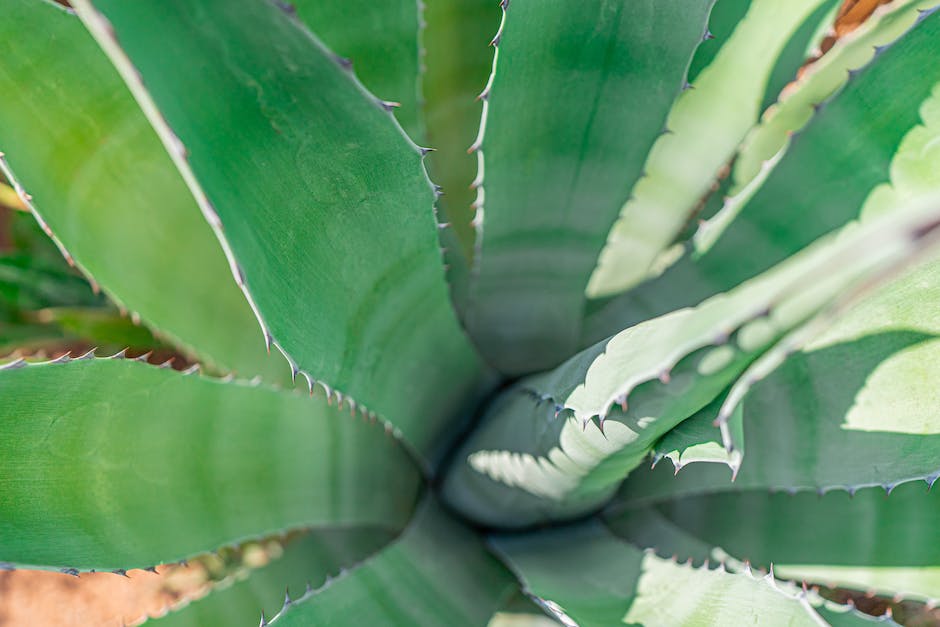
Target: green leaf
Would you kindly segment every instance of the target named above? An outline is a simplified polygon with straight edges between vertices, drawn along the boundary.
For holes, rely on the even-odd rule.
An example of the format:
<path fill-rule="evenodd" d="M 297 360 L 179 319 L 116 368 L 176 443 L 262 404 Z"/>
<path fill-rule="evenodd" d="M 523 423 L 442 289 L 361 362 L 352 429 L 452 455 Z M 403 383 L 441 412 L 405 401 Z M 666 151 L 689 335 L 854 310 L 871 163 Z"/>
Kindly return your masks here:
<path fill-rule="evenodd" d="M 802 73 L 805 63 L 819 54 L 824 39 L 832 31 L 835 19 L 842 4 L 842 0 L 826 0 L 806 19 L 794 33 L 781 53 L 769 78 L 763 101 L 759 109 L 764 112 L 771 106 L 778 102 L 788 85 L 798 80 L 798 76 Z"/>
<path fill-rule="evenodd" d="M 89 569 L 128 569 L 175 561 L 228 544 L 299 527 L 374 526 L 394 529 L 408 518 L 420 480 L 407 454 L 378 427 L 346 416 L 320 399 L 242 383 L 213 380 L 125 360 L 89 360 L 11 367 L 0 370 L 0 389 L 4 398 L 0 419 L 0 561 L 31 567 Z"/>
<path fill-rule="evenodd" d="M 920 107 L 922 124 L 911 129 L 904 137 L 891 163 L 891 183 L 881 184 L 870 193 L 861 212 L 863 220 L 891 211 L 896 203 L 934 193 L 940 189 L 940 112 L 940 84 Z M 859 307 L 843 321 L 837 323 L 825 342 L 831 343 L 891 330 L 904 331 L 916 328 L 932 331 L 932 309 L 923 307 L 915 292 L 936 283 L 936 271 L 926 268 L 916 272 L 917 278 L 904 278 L 885 288 L 887 295 L 877 297 L 870 303 Z M 702 430 L 711 417 L 701 415 L 690 420 L 691 427 L 682 429 L 661 446 L 659 454 L 669 455 L 677 469 L 690 461 L 723 461 L 735 469 L 740 462 L 727 455 L 716 454 L 713 437 Z M 754 381 L 764 378 L 792 352 L 801 348 L 809 336 L 803 332 L 803 337 L 791 337 L 755 363 L 730 392 L 722 413 L 728 417 L 734 412 L 736 424 L 735 446 L 740 449 L 743 439 L 743 412 L 740 406 Z M 910 410 L 912 398 L 924 399 L 922 390 L 895 392 L 893 403 L 885 402 L 871 413 L 877 414 L 880 409 L 896 414 L 899 407 Z M 909 386 L 918 379 L 918 367 L 904 371 L 903 366 L 885 364 L 884 368 L 894 368 L 893 372 Z M 922 356 L 910 356 L 910 363 L 918 363 Z M 893 357 L 891 362 L 896 364 L 905 357 Z M 725 445 L 732 439 L 725 433 Z M 879 381 L 886 381 L 883 374 Z"/>
<path fill-rule="evenodd" d="M 881 490 L 864 489 L 852 496 L 842 491 L 824 495 L 771 493 L 764 490 L 744 490 L 664 500 L 648 509 L 629 509 L 613 516 L 610 525 L 624 538 L 656 549 L 659 553 L 700 560 L 704 552 L 685 538 L 710 548 L 704 556 L 713 558 L 729 554 L 763 568 L 773 567 L 776 574 L 783 578 L 866 591 L 871 590 L 886 596 L 926 601 L 940 599 L 940 555 L 935 524 L 940 498 L 920 484 L 906 484 L 895 489 L 887 499 Z"/>
<path fill-rule="evenodd" d="M 433 212 L 434 193 L 421 163 L 421 151 L 404 134 L 382 102 L 367 92 L 349 70 L 295 19 L 267 0 L 232 3 L 224 0 L 126 2 L 84 0 L 75 4 L 81 17 L 115 63 L 161 137 L 227 251 L 235 271 L 269 338 L 310 382 L 377 412 L 401 431 L 416 450 L 433 456 L 453 435 L 447 422 L 472 389 L 480 366 L 451 309 L 443 275 Z"/>
<path fill-rule="evenodd" d="M 6 6 L 0 30 L 0 93 L 0 151 L 6 151 L 6 166 L 23 193 L 31 196 L 30 204 L 40 222 L 74 261 L 114 300 L 193 357 L 216 370 L 250 376 L 260 374 L 273 382 L 289 381 L 289 371 L 281 362 L 268 358 L 249 307 L 232 280 L 225 258 L 178 173 L 117 73 L 78 20 L 55 4 L 28 0 L 13 0 Z M 42 37 L 26 36 L 22 33 L 43 33 Z"/>
<path fill-rule="evenodd" d="M 0 256 L 0 307 L 22 311 L 27 311 L 63 305 L 80 306 L 101 306 L 106 303 L 101 296 L 94 294 L 88 282 L 58 263 L 51 263 L 28 254 L 12 254 Z"/>
<path fill-rule="evenodd" d="M 585 4 L 555 0 L 511 5 L 495 38 L 498 43 L 492 75 L 483 92 L 485 102 L 479 135 L 472 148 L 478 155 L 478 222 L 482 222 L 481 247 L 471 284 L 466 323 L 488 360 L 505 373 L 518 374 L 554 366 L 577 349 L 586 285 L 608 231 L 641 174 L 646 155 L 663 130 L 669 108 L 682 89 L 692 55 L 705 34 L 705 25 L 713 0 L 641 0 Z"/>
<path fill-rule="evenodd" d="M 45 324 L 50 324 L 60 329 L 69 337 L 91 342 L 100 348 L 107 346 L 118 350 L 129 348 L 142 351 L 168 348 L 165 344 L 158 339 L 146 328 L 135 325 L 132 321 L 109 308 L 75 307 L 56 307 L 39 310 L 35 316 L 36 320 Z"/>
<path fill-rule="evenodd" d="M 446 516 L 434 502 L 425 501 L 415 519 L 399 540 L 368 561 L 328 582 L 323 587 L 284 607 L 271 623 L 277 625 L 402 625 L 435 627 L 441 625 L 486 625 L 490 618 L 517 590 L 515 579 L 485 550 L 483 543 L 472 532 Z"/>
<path fill-rule="evenodd" d="M 889 45 L 903 35 L 916 21 L 928 7 L 937 6 L 937 1 L 908 0 L 884 6 L 854 32 L 840 39 L 830 51 L 808 69 L 799 80 L 784 93 L 778 103 L 765 113 L 760 124 L 750 130 L 736 161 L 733 176 L 735 183 L 722 211 L 713 219 L 701 225 L 695 236 L 695 249 L 700 253 L 707 251 L 723 233 L 747 201 L 747 193 L 743 193 L 748 184 L 766 168 L 765 164 L 782 150 L 786 150 L 791 133 L 798 131 L 810 121 L 818 104 L 824 102 L 846 83 L 851 74 L 871 61 L 880 47 Z"/>
<path fill-rule="evenodd" d="M 154 623 L 159 627 L 201 627 L 207 625 L 222 625 L 256 627 L 258 623 L 257 613 L 262 612 L 271 617 L 280 610 L 286 594 L 288 598 L 298 598 L 307 593 L 309 586 L 318 586 L 340 570 L 364 559 L 378 551 L 391 540 L 389 534 L 378 529 L 355 529 L 320 529 L 287 543 L 283 554 L 261 569 L 237 573 L 230 578 L 214 584 L 209 594 L 178 609 L 174 609 Z"/>
<path fill-rule="evenodd" d="M 739 484 L 787 489 L 828 489 L 839 486 L 851 489 L 866 485 L 890 486 L 915 478 L 933 478 L 940 470 L 936 459 L 940 424 L 935 413 L 939 399 L 931 374 L 940 366 L 940 330 L 935 313 L 940 303 L 940 261 L 927 259 L 843 313 L 831 327 L 785 361 L 775 372 L 752 388 L 742 408 L 745 447 L 758 459 L 743 464 Z M 656 448 L 680 468 L 693 461 L 721 461 L 711 415 L 695 415 L 663 438 Z M 698 468 L 680 475 L 679 487 L 696 475 Z M 714 454 L 710 459 L 701 453 L 706 450 Z"/>
<path fill-rule="evenodd" d="M 940 79 L 940 67 L 933 63 L 934 43 L 940 35 L 940 15 L 924 12 L 918 24 L 897 42 L 881 50 L 873 62 L 853 74 L 844 88 L 826 103 L 800 133 L 793 136 L 787 150 L 765 168 L 762 175 L 733 199 L 746 205 L 713 247 L 699 257 L 687 254 L 660 277 L 612 300 L 594 303 L 585 325 L 584 344 L 588 345 L 629 324 L 692 304 L 728 289 L 764 271 L 818 238 L 857 217 L 870 194 L 885 182 L 896 183 L 890 166 L 905 137 L 921 123 L 921 108 Z M 845 78 L 845 66 L 838 70 L 839 78 Z"/>
<path fill-rule="evenodd" d="M 726 447 L 721 434 L 715 427 L 715 421 L 728 396 L 723 394 L 713 402 L 666 433 L 654 446 L 651 452 L 654 464 L 658 463 L 664 458 L 668 458 L 677 472 L 688 464 L 698 462 L 725 463 L 735 474 L 740 467 L 743 449 L 743 425 L 744 403 L 737 403 L 729 420 L 735 431 L 735 448 L 730 453 Z"/>
<path fill-rule="evenodd" d="M 294 0 L 284 8 L 289 13 L 293 13 L 316 34 L 334 52 L 353 64 L 357 75 L 371 92 L 380 95 L 384 100 L 399 103 L 394 115 L 406 132 L 416 141 L 423 141 L 424 132 L 420 111 L 418 83 L 419 79 L 419 5 L 413 0 L 386 0 L 379 2 L 368 0 L 350 0 L 342 2 L 324 2 L 320 0 Z"/>
<path fill-rule="evenodd" d="M 873 620 L 858 614 L 847 614 L 848 609 L 830 604 L 816 595 L 770 577 L 761 577 L 748 573 L 740 574 L 682 565 L 641 550 L 619 539 L 598 522 L 592 522 L 574 528 L 555 530 L 527 536 L 496 538 L 492 543 L 523 583 L 525 590 L 557 617 L 582 627 L 605 626 L 624 623 L 649 626 L 694 625 L 826 625 L 818 610 L 831 609 L 852 623 L 863 624 Z"/>
<path fill-rule="evenodd" d="M 921 239 L 937 227 L 940 203 L 936 194 L 917 201 L 908 210 L 898 206 L 880 216 L 848 227 L 836 237 L 825 238 L 767 273 L 691 309 L 684 309 L 630 328 L 576 356 L 553 371 L 522 380 L 489 408 L 480 426 L 461 447 L 444 487 L 451 502 L 468 516 L 486 524 L 517 527 L 582 514 L 603 503 L 629 471 L 642 462 L 659 437 L 715 400 L 730 384 L 735 383 L 714 418 L 724 421 L 734 413 L 741 396 L 784 356 L 802 345 L 797 340 L 831 321 L 861 287 L 880 280 L 916 255 L 933 236 Z M 815 403 L 813 395 L 788 389 L 788 404 Z M 798 373 L 789 380 L 794 387 L 821 380 Z M 811 428 L 809 411 L 798 428 Z M 789 472 L 790 460 L 780 460 L 781 472 Z M 729 432 L 724 441 L 729 452 L 733 451 Z M 740 420 L 734 430 L 740 446 Z M 814 442 L 812 436 L 790 442 Z M 754 464 L 765 462 L 759 453 Z"/>
<path fill-rule="evenodd" d="M 659 137 L 646 159 L 645 176 L 637 183 L 608 236 L 586 291 L 589 297 L 596 298 L 626 290 L 652 274 L 658 258 L 676 239 L 724 168 L 735 154 L 740 143 L 759 116 L 764 93 L 774 66 L 801 24 L 827 0 L 752 0 L 747 12 L 713 59 L 692 81 L 693 89 L 683 92 L 672 107 L 666 122 L 670 133 Z"/>
<path fill-rule="evenodd" d="M 489 44 L 501 20 L 499 3 L 493 0 L 426 0 L 424 12 L 425 27 L 422 33 L 424 48 L 422 86 L 428 143 L 436 149 L 427 156 L 427 163 L 433 180 L 442 186 L 444 193 L 438 200 L 439 221 L 451 225 L 441 231 L 452 297 L 459 312 L 465 312 L 467 287 L 474 253 L 475 230 L 473 226 L 474 211 L 471 206 L 476 195 L 472 184 L 476 174 L 477 158 L 465 150 L 473 143 L 479 128 L 482 102 L 477 98 L 491 71 L 493 52 Z"/>

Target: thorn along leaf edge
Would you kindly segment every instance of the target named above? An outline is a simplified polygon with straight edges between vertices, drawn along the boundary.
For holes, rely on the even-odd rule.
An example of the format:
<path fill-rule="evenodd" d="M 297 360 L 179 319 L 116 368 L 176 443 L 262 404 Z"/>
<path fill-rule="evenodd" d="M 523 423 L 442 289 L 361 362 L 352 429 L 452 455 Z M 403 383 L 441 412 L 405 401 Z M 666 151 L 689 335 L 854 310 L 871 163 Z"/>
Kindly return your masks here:
<path fill-rule="evenodd" d="M 162 114 L 143 82 L 141 75 L 117 40 L 113 27 L 104 15 L 95 8 L 90 0 L 76 0 L 74 9 L 119 72 L 159 137 L 190 190 L 223 250 L 233 277 L 249 304 L 261 329 L 266 348 L 270 352 L 272 344 L 287 360 L 294 381 L 302 374 L 311 397 L 317 385 L 321 387 L 328 403 L 332 404 L 334 397 L 339 407 L 348 404 L 351 413 L 359 412 L 366 419 L 383 422 L 387 432 L 391 434 L 418 460 L 422 460 L 398 428 L 386 418 L 302 368 L 271 332 L 251 292 L 242 270 L 227 238 L 220 218 L 189 164 L 187 150 Z M 390 121 L 401 136 L 419 157 L 423 174 L 428 187 L 437 196 L 438 187 L 431 181 L 425 160 L 428 150 L 420 147 L 407 135 L 393 114 L 398 103 L 385 101 L 372 94 L 357 77 L 350 62 L 334 54 L 296 17 L 291 22 L 341 68 L 357 90 L 389 116 Z M 432 204 L 432 216 L 436 212 Z M 426 474 L 430 468 L 423 467 Z"/>

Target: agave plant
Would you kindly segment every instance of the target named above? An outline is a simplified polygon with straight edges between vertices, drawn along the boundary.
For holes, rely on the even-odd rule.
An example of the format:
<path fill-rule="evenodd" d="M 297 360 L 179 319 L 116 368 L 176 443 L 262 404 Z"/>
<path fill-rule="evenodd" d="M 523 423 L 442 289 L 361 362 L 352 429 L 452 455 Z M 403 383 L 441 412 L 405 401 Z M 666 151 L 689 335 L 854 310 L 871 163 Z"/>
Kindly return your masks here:
<path fill-rule="evenodd" d="M 4 0 L 0 34 L 0 138 L 3 172 L 60 252 L 135 320 L 203 369 L 181 371 L 118 355 L 12 360 L 0 369 L 0 560 L 6 569 L 46 569 L 76 576 L 91 569 L 129 575 L 255 539 L 307 532 L 270 565 L 156 620 L 161 625 L 263 624 L 471 625 L 539 612 L 567 625 L 848 624 L 893 620 L 860 613 L 819 586 L 926 603 L 940 597 L 940 500 L 927 491 L 940 472 L 940 322 L 940 259 L 933 250 L 940 231 L 940 18 L 937 0 L 591 0 L 492 0 L 364 1 L 72 0 L 70 8 L 38 0 Z"/>

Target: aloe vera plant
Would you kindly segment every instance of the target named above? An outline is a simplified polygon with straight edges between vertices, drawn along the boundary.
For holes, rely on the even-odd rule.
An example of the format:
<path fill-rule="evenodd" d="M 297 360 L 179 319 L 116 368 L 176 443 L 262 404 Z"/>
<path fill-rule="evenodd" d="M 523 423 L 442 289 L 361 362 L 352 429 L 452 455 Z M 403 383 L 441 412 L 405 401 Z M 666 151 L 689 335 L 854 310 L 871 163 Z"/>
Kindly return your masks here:
<path fill-rule="evenodd" d="M 168 346 L 199 367 L 176 370 L 119 354 L 31 358 L 24 344 L 0 369 L 0 566 L 78 575 L 95 569 L 125 576 L 252 540 L 303 531 L 274 562 L 154 620 L 159 625 L 257 624 L 298 625 L 479 625 L 538 619 L 581 625 L 849 624 L 892 621 L 835 601 L 830 588 L 929 605 L 940 597 L 940 500 L 928 490 L 940 474 L 940 323 L 940 62 L 940 0 L 727 0 L 486 0 L 366 1 L 72 0 L 69 7 L 38 0 L 5 0 L 0 30 L 0 169 L 66 260 L 147 331 L 140 343 Z"/>

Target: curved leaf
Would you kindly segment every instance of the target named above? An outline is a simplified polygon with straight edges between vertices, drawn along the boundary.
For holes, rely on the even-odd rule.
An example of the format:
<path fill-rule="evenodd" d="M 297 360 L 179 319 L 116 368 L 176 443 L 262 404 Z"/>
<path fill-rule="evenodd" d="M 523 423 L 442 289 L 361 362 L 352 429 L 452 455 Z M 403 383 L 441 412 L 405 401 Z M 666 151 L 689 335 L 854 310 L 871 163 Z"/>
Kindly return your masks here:
<path fill-rule="evenodd" d="M 908 0 L 883 6 L 857 30 L 839 40 L 834 47 L 805 71 L 798 81 L 789 87 L 774 106 L 765 113 L 760 124 L 751 129 L 736 160 L 733 174 L 734 186 L 721 211 L 712 219 L 702 224 L 694 236 L 695 250 L 701 254 L 711 247 L 738 214 L 749 197 L 745 190 L 750 182 L 766 170 L 765 164 L 786 149 L 791 133 L 796 132 L 809 122 L 818 106 L 844 85 L 851 75 L 871 61 L 879 48 L 889 45 L 903 35 L 920 17 L 927 8 L 938 6 L 936 1 Z"/>
<path fill-rule="evenodd" d="M 298 598 L 342 569 L 350 566 L 377 552 L 392 539 L 386 531 L 359 529 L 322 529 L 288 542 L 284 548 L 284 553 L 262 568 L 237 575 L 234 582 L 228 580 L 215 584 L 207 596 L 193 601 L 180 608 L 173 608 L 164 616 L 156 620 L 157 627 L 201 627 L 207 625 L 222 625 L 256 627 L 258 623 L 257 613 L 262 612 L 271 617 L 282 607 L 285 593 L 289 598 Z"/>
<path fill-rule="evenodd" d="M 380 3 L 369 0 L 347 0 L 343 2 L 324 2 L 320 0 L 292 0 L 285 10 L 294 14 L 322 39 L 331 50 L 349 60 L 356 69 L 357 75 L 371 92 L 380 95 L 384 100 L 399 103 L 394 115 L 408 135 L 418 142 L 423 140 L 424 131 L 419 102 L 419 4 L 414 0 L 384 0 Z"/>
<path fill-rule="evenodd" d="M 611 527 L 622 537 L 656 549 L 659 553 L 698 560 L 730 555 L 765 569 L 772 566 L 779 577 L 839 587 L 873 591 L 886 596 L 928 601 L 940 598 L 940 535 L 932 521 L 937 519 L 940 498 L 920 484 L 901 485 L 886 498 L 881 490 L 864 489 L 852 496 L 841 491 L 820 496 L 807 493 L 792 495 L 756 490 L 732 491 L 664 500 L 647 509 L 621 511 L 611 517 Z"/>
<path fill-rule="evenodd" d="M 672 107 L 666 122 L 669 133 L 660 137 L 651 149 L 644 168 L 646 176 L 637 183 L 608 236 L 586 290 L 588 297 L 597 298 L 626 290 L 650 275 L 659 256 L 673 243 L 730 160 L 747 132 L 758 119 L 765 89 L 776 63 L 790 39 L 802 23 L 827 0 L 752 0 L 746 13 L 713 59 L 691 82 L 694 89 L 684 91 Z"/>
<path fill-rule="evenodd" d="M 915 203 L 908 211 L 900 207 L 845 230 L 836 237 L 825 238 L 771 271 L 692 309 L 685 309 L 632 327 L 569 360 L 554 371 L 523 380 L 490 407 L 480 426 L 458 450 L 457 461 L 446 480 L 445 489 L 451 502 L 467 515 L 485 524 L 519 526 L 582 514 L 600 505 L 615 490 L 615 486 L 647 456 L 657 439 L 716 399 L 730 384 L 735 384 L 714 418 L 723 421 L 732 414 L 741 394 L 761 379 L 778 358 L 794 349 L 793 338 L 824 326 L 867 283 L 878 283 L 934 240 L 940 197 L 934 195 Z M 788 404 L 813 403 L 815 396 L 789 390 Z M 815 378 L 799 375 L 790 380 L 794 386 L 819 383 L 823 375 Z M 799 425 L 781 428 L 812 428 L 809 411 Z M 729 452 L 733 450 L 729 432 L 725 440 Z M 780 472 L 790 472 L 782 459 Z"/>
<path fill-rule="evenodd" d="M 852 75 L 845 87 L 829 100 L 799 134 L 794 135 L 780 159 L 766 165 L 762 175 L 738 195 L 746 205 L 715 245 L 700 257 L 686 255 L 661 276 L 618 298 L 594 303 L 585 325 L 584 344 L 588 345 L 631 323 L 686 306 L 728 289 L 764 271 L 816 239 L 856 218 L 872 192 L 886 182 L 894 182 L 890 167 L 905 137 L 921 124 L 920 109 L 940 80 L 940 69 L 933 61 L 934 43 L 940 35 L 940 15 L 924 12 L 919 23 L 892 45 L 884 47 L 871 63 Z"/>
<path fill-rule="evenodd" d="M 705 25 L 713 0 L 641 0 L 588 4 L 556 1 L 512 3 L 495 38 L 498 48 L 490 80 L 483 91 L 484 107 L 479 136 L 472 147 L 478 157 L 477 222 L 483 224 L 465 321 L 484 355 L 503 372 L 517 374 L 552 367 L 576 350 L 586 285 L 610 227 L 641 173 L 646 154 L 663 130 L 668 110 L 682 89 L 692 55 L 705 34 Z"/>
<path fill-rule="evenodd" d="M 285 606 L 270 624 L 279 625 L 327 625 L 331 624 L 435 626 L 444 625 L 486 625 L 490 618 L 517 590 L 515 579 L 486 551 L 482 542 L 471 532 L 446 516 L 433 501 L 425 501 L 415 519 L 398 541 L 368 561 L 328 582 L 321 588 Z"/>
<path fill-rule="evenodd" d="M 421 80 L 424 112 L 429 144 L 435 148 L 426 161 L 433 180 L 441 186 L 444 193 L 438 200 L 439 221 L 450 226 L 442 228 L 441 236 L 452 296 L 459 314 L 464 314 L 474 248 L 475 230 L 473 225 L 474 211 L 472 205 L 476 192 L 473 188 L 477 162 L 476 156 L 467 153 L 466 148 L 471 145 L 478 131 L 482 104 L 477 97 L 491 70 L 493 53 L 489 45 L 500 21 L 500 4 L 491 0 L 427 0 L 424 11 L 425 28 L 422 33 L 424 73 Z"/>
<path fill-rule="evenodd" d="M 822 613 L 832 612 L 849 624 L 865 624 L 873 620 L 829 603 L 817 596 L 770 577 L 761 578 L 748 573 L 740 574 L 682 565 L 641 550 L 617 538 L 600 523 L 586 523 L 577 528 L 545 532 L 536 535 L 494 539 L 493 545 L 520 578 L 526 591 L 563 622 L 589 627 L 627 623 L 650 626 L 695 625 L 827 625 Z"/>
<path fill-rule="evenodd" d="M 0 370 L 0 390 L 4 399 L 0 419 L 0 561 L 33 567 L 76 569 L 128 569 L 175 561 L 228 544 L 293 528 L 351 526 L 400 527 L 409 516 L 419 484 L 417 472 L 407 455 L 381 428 L 345 416 L 319 398 L 238 383 L 206 379 L 127 360 L 90 360 L 12 367 Z"/>
<path fill-rule="evenodd" d="M 289 382 L 289 370 L 278 360 L 268 359 L 249 306 L 231 278 L 225 258 L 178 173 L 117 73 L 78 19 L 54 4 L 29 0 L 13 0 L 5 6 L 0 33 L 0 150 L 6 151 L 7 166 L 43 227 L 111 298 L 180 347 L 182 351 L 218 370 L 249 376 L 260 374 L 273 382 Z"/>
<path fill-rule="evenodd" d="M 928 259 L 842 314 L 828 330 L 790 357 L 766 379 L 754 385 L 740 409 L 746 447 L 756 446 L 758 461 L 741 466 L 746 470 L 739 483 L 789 489 L 828 489 L 839 486 L 853 490 L 862 485 L 892 485 L 915 478 L 934 477 L 940 470 L 936 457 L 940 426 L 935 415 L 940 398 L 932 382 L 932 374 L 940 365 L 939 328 L 935 314 L 940 296 L 940 262 Z M 669 457 L 677 469 L 695 461 L 724 461 L 711 420 L 715 415 L 697 414 L 657 443 L 657 454 Z"/>
<path fill-rule="evenodd" d="M 423 168 L 421 151 L 403 134 L 384 103 L 367 92 L 345 65 L 292 17 L 267 0 L 232 3 L 224 0 L 124 2 L 83 0 L 75 3 L 81 17 L 116 65 L 163 140 L 227 252 L 234 271 L 267 334 L 309 382 L 377 412 L 401 431 L 417 451 L 433 456 L 451 437 L 448 421 L 474 386 L 480 365 L 451 308 L 442 271 L 433 212 L 434 193 Z"/>

